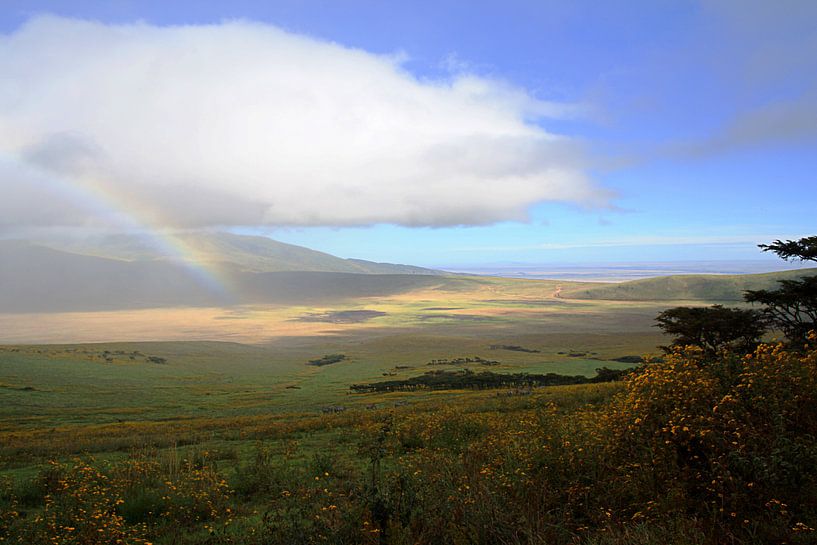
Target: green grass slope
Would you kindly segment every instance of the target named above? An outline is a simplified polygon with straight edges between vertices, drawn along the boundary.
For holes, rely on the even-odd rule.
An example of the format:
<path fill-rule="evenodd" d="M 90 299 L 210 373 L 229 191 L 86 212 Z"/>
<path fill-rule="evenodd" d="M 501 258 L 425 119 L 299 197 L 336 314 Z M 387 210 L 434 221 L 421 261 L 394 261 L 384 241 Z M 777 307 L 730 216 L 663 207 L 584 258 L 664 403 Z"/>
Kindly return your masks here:
<path fill-rule="evenodd" d="M 595 286 L 564 290 L 561 294 L 562 298 L 575 299 L 633 301 L 671 301 L 690 300 L 713 301 L 742 301 L 745 290 L 770 289 L 776 288 L 778 280 L 799 278 L 805 276 L 817 274 L 817 269 L 803 269 L 805 270 L 787 271 L 759 274 L 737 275 L 684 275 L 650 278 L 614 284 L 602 284 Z"/>
<path fill-rule="evenodd" d="M 218 264 L 229 264 L 243 271 L 264 273 L 269 272 L 310 271 L 370 274 L 443 274 L 439 271 L 413 266 L 373 262 L 356 259 L 346 259 L 300 246 L 284 243 L 262 236 L 250 236 L 219 232 L 184 233 L 176 236 L 190 251 L 197 261 Z M 131 261 L 165 260 L 176 256 L 170 255 L 149 238 L 120 234 L 76 240 L 44 241 L 40 244 L 59 250 L 85 255 Z"/>
<path fill-rule="evenodd" d="M 187 267 L 169 260 L 129 260 L 105 258 L 62 251 L 18 241 L 0 241 L 0 312 L 60 312 L 191 306 L 196 307 L 241 304 L 274 304 L 325 303 L 404 293 L 416 289 L 438 287 L 456 289 L 459 285 L 475 282 L 456 277 L 405 273 L 384 274 L 311 270 L 258 272 L 240 270 L 233 266 L 224 266 L 218 276 L 229 285 L 229 290 L 215 290 L 208 284 L 203 282 Z"/>

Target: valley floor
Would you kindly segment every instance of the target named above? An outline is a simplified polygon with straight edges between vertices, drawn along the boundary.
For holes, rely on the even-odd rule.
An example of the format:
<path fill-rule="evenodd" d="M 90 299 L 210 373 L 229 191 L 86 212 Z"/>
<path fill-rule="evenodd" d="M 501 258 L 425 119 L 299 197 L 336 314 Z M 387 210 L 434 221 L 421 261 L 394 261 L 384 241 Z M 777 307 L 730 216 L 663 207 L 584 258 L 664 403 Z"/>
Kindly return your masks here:
<path fill-rule="evenodd" d="M 64 543 L 248 544 L 309 542 L 350 543 L 488 543 L 500 539 L 508 543 L 710 543 L 717 530 L 680 514 L 653 520 L 645 515 L 588 511 L 607 504 L 581 499 L 592 490 L 589 483 L 606 471 L 592 430 L 623 383 L 486 390 L 426 390 L 354 394 L 350 385 L 404 379 L 440 371 L 548 374 L 593 376 L 598 368 L 627 369 L 664 341 L 653 324 L 656 314 L 677 302 L 577 300 L 568 294 L 583 285 L 552 281 L 466 278 L 404 293 L 314 306 L 256 306 L 0 315 L 0 413 L 0 533 L 28 543 L 45 532 Z M 554 480 L 538 483 L 544 467 L 567 488 L 543 496 L 536 488 L 558 486 Z M 96 510 L 107 526 L 97 527 L 71 509 Z"/>

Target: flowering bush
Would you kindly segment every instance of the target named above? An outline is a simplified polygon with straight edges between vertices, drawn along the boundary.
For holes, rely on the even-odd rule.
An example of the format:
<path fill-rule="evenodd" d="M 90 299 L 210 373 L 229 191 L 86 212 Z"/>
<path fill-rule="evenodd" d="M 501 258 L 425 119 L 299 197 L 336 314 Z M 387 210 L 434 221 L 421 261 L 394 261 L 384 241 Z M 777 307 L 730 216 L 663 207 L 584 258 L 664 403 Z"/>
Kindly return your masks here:
<path fill-rule="evenodd" d="M 795 352 L 780 345 L 760 345 L 752 354 L 708 354 L 693 348 L 679 348 L 661 362 L 645 364 L 621 383 L 540 389 L 523 396 L 470 395 L 383 411 L 370 411 L 328 419 L 334 432 L 324 437 L 344 438 L 346 445 L 298 453 L 297 441 L 288 441 L 285 453 L 273 449 L 280 437 L 258 444 L 257 455 L 232 473 L 235 496 L 206 451 L 179 461 L 175 451 L 136 456 L 113 465 L 80 460 L 46 466 L 28 495 L 16 494 L 0 484 L 0 541 L 15 543 L 105 544 L 254 545 L 282 543 L 445 543 L 624 544 L 817 543 L 817 351 L 811 345 Z"/>
<path fill-rule="evenodd" d="M 124 519 L 117 512 L 117 507 L 123 502 L 107 475 L 81 459 L 68 464 L 51 463 L 42 473 L 39 479 L 45 493 L 43 509 L 24 524 L 18 523 L 17 543 L 53 543 L 63 545 L 102 545 L 147 543 L 138 537 L 138 529 L 126 525 Z"/>
<path fill-rule="evenodd" d="M 626 393 L 614 402 L 604 418 L 610 431 L 608 455 L 627 462 L 628 470 L 618 475 L 620 488 L 631 490 L 630 510 L 635 510 L 651 498 L 671 496 L 676 510 L 707 520 L 716 530 L 737 538 L 762 537 L 769 540 L 790 539 L 811 531 L 817 507 L 817 351 L 811 349 L 803 353 L 785 350 L 782 345 L 761 345 L 752 355 L 705 358 L 695 349 L 678 350 L 664 362 L 648 366 L 628 380 Z M 637 471 L 641 476 L 639 480 L 629 478 Z"/>

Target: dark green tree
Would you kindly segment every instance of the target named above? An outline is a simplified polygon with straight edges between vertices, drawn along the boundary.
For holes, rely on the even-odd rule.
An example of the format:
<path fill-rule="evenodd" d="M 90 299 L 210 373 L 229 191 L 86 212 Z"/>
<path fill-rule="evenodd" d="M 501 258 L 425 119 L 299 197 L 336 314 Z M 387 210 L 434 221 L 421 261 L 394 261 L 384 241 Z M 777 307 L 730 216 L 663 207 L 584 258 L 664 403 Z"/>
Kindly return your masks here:
<path fill-rule="evenodd" d="M 780 257 L 785 260 L 817 261 L 817 236 L 811 236 L 802 238 L 798 240 L 789 240 L 785 241 L 777 240 L 770 244 L 760 244 L 759 246 L 764 252 L 770 251 L 776 254 Z"/>
<path fill-rule="evenodd" d="M 800 344 L 806 341 L 809 331 L 817 329 L 817 276 L 809 276 L 795 280 L 782 280 L 778 282 L 779 288 L 772 290 L 749 290 L 743 295 L 746 301 L 760 304 L 764 306 L 763 312 L 771 325 L 782 332 L 790 342 Z"/>
<path fill-rule="evenodd" d="M 817 329 L 817 276 L 812 275 L 797 279 L 780 280 L 778 289 L 770 290 L 749 290 L 743 296 L 747 302 L 760 304 L 764 306 L 763 312 L 772 326 L 781 331 L 792 344 L 799 345 L 806 342 L 809 331 Z M 771 251 L 786 260 L 817 261 L 817 236 L 809 236 L 798 240 L 776 241 L 767 245 L 759 245 L 763 251 Z"/>
<path fill-rule="evenodd" d="M 766 329 L 762 313 L 753 310 L 723 307 L 721 304 L 708 307 L 675 307 L 662 312 L 656 317 L 657 326 L 667 334 L 674 336 L 672 344 L 662 348 L 669 353 L 674 347 L 692 345 L 702 348 L 707 356 L 713 356 L 724 350 L 732 350 L 747 352 L 753 351 Z"/>

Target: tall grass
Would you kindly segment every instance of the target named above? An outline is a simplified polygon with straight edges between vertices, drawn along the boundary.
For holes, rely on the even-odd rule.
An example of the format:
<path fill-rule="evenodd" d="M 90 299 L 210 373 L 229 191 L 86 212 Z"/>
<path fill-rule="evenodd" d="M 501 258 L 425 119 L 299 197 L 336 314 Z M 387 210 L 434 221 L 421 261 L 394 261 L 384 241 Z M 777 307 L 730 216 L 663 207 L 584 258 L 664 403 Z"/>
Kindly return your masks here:
<path fill-rule="evenodd" d="M 225 425 L 242 439 L 256 441 L 249 454 L 216 455 L 205 446 L 162 448 L 173 434 L 149 436 L 157 446 L 143 447 L 118 462 L 96 462 L 90 459 L 48 464 L 29 484 L 7 483 L 0 497 L 0 538 L 12 543 L 154 543 L 158 544 L 385 543 L 632 544 L 815 543 L 817 522 L 817 349 L 796 352 L 765 344 L 752 354 L 708 358 L 693 349 L 678 351 L 663 362 L 645 365 L 621 384 L 576 386 L 537 390 L 526 396 L 501 396 L 488 392 L 388 409 L 299 418 L 253 418 L 200 422 L 191 434 L 227 435 L 218 425 Z"/>

